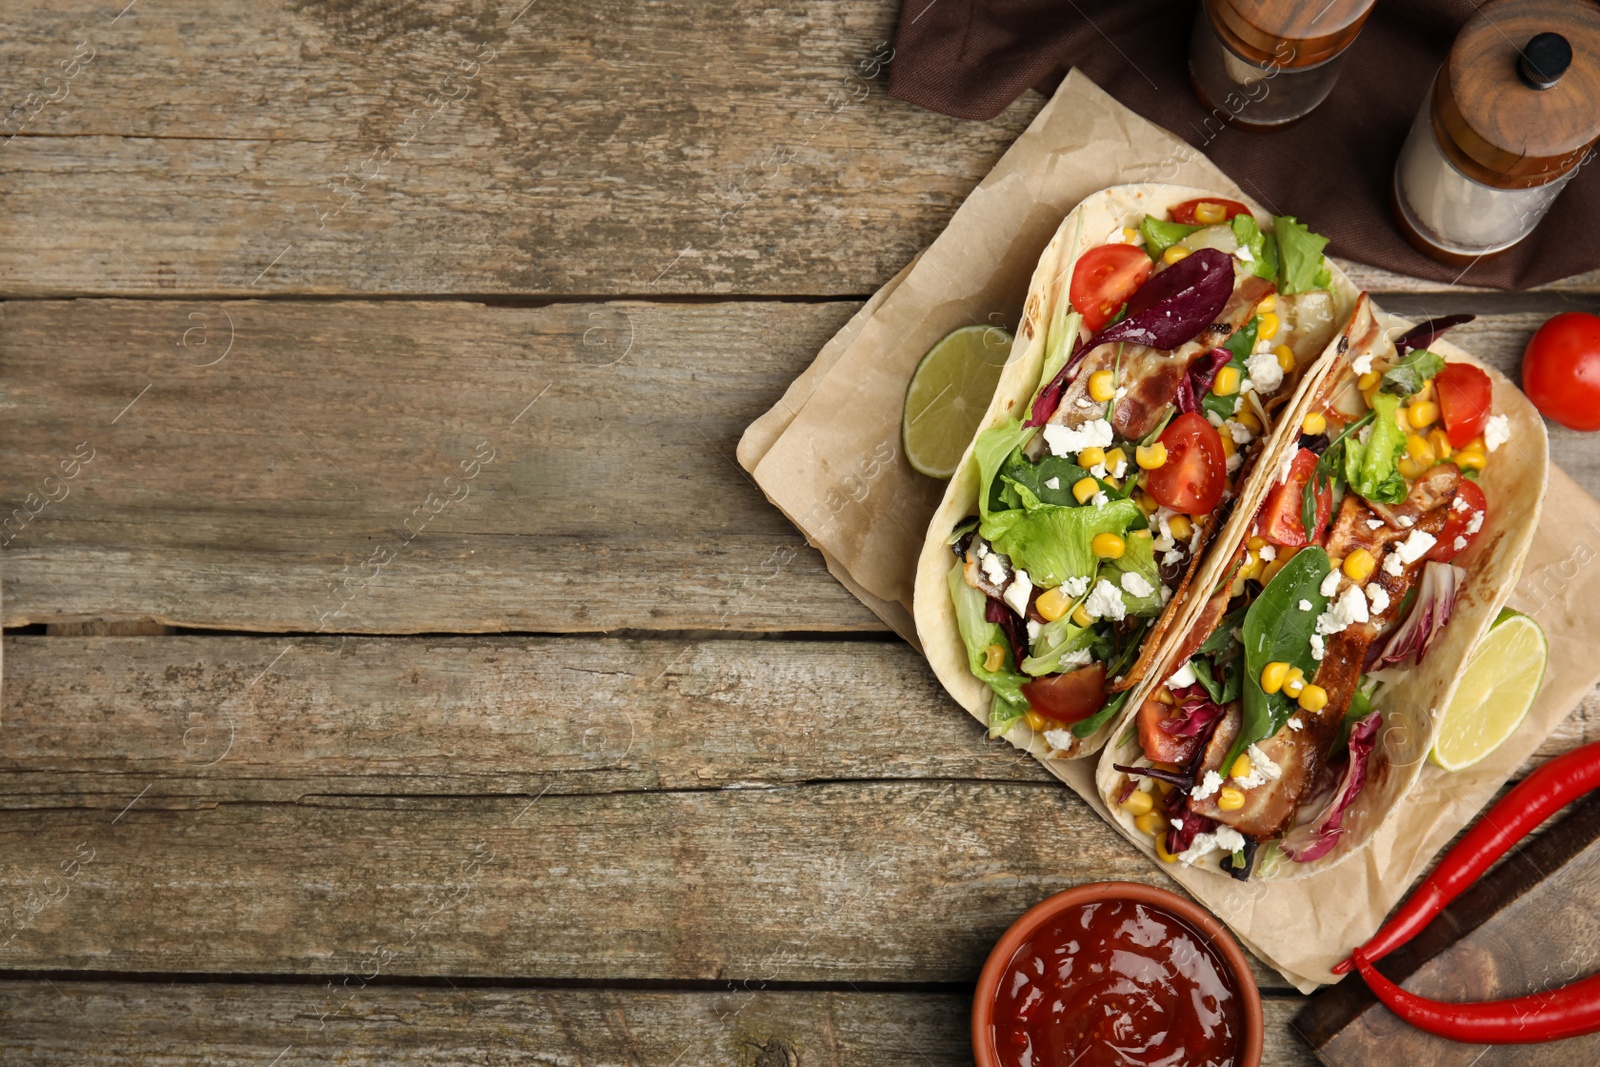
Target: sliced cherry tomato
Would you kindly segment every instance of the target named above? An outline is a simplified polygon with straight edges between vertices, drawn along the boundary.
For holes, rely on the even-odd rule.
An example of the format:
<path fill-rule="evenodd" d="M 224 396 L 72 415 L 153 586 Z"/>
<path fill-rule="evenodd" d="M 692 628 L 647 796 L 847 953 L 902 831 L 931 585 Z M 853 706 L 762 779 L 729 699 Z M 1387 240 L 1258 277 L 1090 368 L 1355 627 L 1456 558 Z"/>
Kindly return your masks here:
<path fill-rule="evenodd" d="M 1207 514 L 1217 506 L 1226 485 L 1226 455 L 1217 429 L 1198 413 L 1189 412 L 1177 416 L 1161 434 L 1160 441 L 1166 448 L 1167 460 L 1162 466 L 1144 472 L 1145 488 L 1159 504 L 1180 512 L 1199 515 Z"/>
<path fill-rule="evenodd" d="M 1202 203 L 1220 206 L 1225 211 L 1225 220 L 1229 220 L 1238 215 L 1247 215 L 1253 217 L 1251 210 L 1244 204 L 1237 201 L 1221 198 L 1207 197 L 1186 201 L 1171 208 L 1168 213 L 1171 221 L 1188 225 L 1205 224 L 1195 217 L 1195 209 Z"/>
<path fill-rule="evenodd" d="M 1300 448 L 1291 463 L 1288 479 L 1274 484 L 1261 510 L 1258 522 L 1260 536 L 1278 546 L 1303 548 L 1308 542 L 1302 515 L 1304 490 L 1318 461 L 1317 455 L 1308 449 Z M 1316 496 L 1316 541 L 1320 543 L 1328 524 L 1332 506 L 1331 486 L 1319 487 Z"/>
<path fill-rule="evenodd" d="M 1076 265 L 1070 287 L 1070 301 L 1083 317 L 1084 323 L 1091 332 L 1099 331 L 1116 313 L 1148 277 L 1154 265 L 1149 256 L 1139 247 L 1122 244 L 1107 244 L 1092 249 L 1082 255 Z"/>
<path fill-rule="evenodd" d="M 1088 666 L 1062 674 L 1047 676 L 1025 684 L 1020 688 L 1031 707 L 1045 717 L 1067 724 L 1078 722 L 1094 714 L 1106 703 L 1104 688 L 1106 669 L 1103 663 L 1093 663 Z"/>
<path fill-rule="evenodd" d="M 1482 435 L 1484 426 L 1492 410 L 1492 384 L 1487 374 L 1479 368 L 1463 363 L 1449 363 L 1434 379 L 1441 416 L 1452 448 L 1460 448 Z"/>
<path fill-rule="evenodd" d="M 1143 702 L 1137 715 L 1138 736 L 1145 756 L 1154 762 L 1172 763 L 1181 766 L 1189 761 L 1198 747 L 1201 738 L 1197 736 L 1184 736 L 1161 730 L 1158 725 L 1172 715 L 1175 708 L 1152 697 Z"/>
<path fill-rule="evenodd" d="M 1487 512 L 1487 500 L 1481 488 L 1470 480 L 1462 479 L 1458 487 L 1456 496 L 1447 513 L 1447 518 L 1434 546 L 1424 558 L 1446 563 L 1470 546 L 1480 532 Z M 1461 538 L 1463 543 L 1457 548 L 1456 541 Z M 1466 502 L 1465 507 L 1456 506 L 1462 501 Z"/>
<path fill-rule="evenodd" d="M 1525 350 L 1522 367 L 1522 385 L 1528 396 L 1543 414 L 1571 430 L 1590 431 L 1600 429 L 1600 317 L 1585 312 L 1566 312 L 1554 316 L 1538 329 Z"/>

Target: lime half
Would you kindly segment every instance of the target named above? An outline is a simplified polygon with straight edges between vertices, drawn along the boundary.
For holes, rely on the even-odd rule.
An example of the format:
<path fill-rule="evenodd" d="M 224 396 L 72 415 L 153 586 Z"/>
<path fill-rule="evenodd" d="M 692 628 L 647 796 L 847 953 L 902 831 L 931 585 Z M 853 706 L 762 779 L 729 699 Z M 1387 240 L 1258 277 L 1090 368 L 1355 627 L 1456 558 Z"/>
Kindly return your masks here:
<path fill-rule="evenodd" d="M 915 470 L 931 477 L 947 479 L 953 475 L 961 457 L 976 432 L 993 394 L 1010 352 L 1013 334 L 997 327 L 976 325 L 959 328 L 936 343 L 919 362 L 908 387 L 903 411 L 902 438 L 906 458 Z"/>
<path fill-rule="evenodd" d="M 1442 721 L 1430 760 L 1447 771 L 1458 771 L 1474 765 L 1498 748 L 1521 724 L 1541 686 L 1548 657 L 1548 644 L 1540 627 L 1532 618 L 1507 608 L 1502 611 L 1469 662 Z"/>

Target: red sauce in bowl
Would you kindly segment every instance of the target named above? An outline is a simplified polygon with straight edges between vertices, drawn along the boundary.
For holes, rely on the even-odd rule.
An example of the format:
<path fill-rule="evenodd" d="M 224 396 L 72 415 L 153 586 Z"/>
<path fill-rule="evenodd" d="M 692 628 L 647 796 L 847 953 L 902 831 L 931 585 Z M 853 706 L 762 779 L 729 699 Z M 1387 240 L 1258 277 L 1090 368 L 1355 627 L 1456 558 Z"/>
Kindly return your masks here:
<path fill-rule="evenodd" d="M 1000 980 L 993 1009 L 992 1038 L 1001 1065 L 1012 1067 L 1231 1067 L 1239 1063 L 1244 1031 L 1244 1009 L 1230 966 L 1209 940 L 1181 917 L 1145 902 L 1104 900 L 1073 906 L 1043 924 L 1016 951 Z"/>

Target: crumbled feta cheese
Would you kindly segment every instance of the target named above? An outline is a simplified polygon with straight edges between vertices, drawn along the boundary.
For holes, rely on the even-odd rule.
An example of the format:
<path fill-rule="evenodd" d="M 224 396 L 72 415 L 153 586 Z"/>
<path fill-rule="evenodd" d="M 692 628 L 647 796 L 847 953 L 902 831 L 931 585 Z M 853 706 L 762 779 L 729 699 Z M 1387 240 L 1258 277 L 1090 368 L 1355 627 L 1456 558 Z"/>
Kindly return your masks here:
<path fill-rule="evenodd" d="M 1210 423 L 1215 427 L 1220 429 L 1224 421 L 1223 417 L 1214 411 L 1207 410 L 1205 416 Z"/>
<path fill-rule="evenodd" d="M 1026 616 L 1029 601 L 1034 585 L 1025 569 L 1017 569 L 1012 582 L 1003 593 L 1002 600 L 1021 616 Z"/>
<path fill-rule="evenodd" d="M 1246 361 L 1250 379 L 1261 394 L 1270 395 L 1277 391 L 1282 385 L 1284 374 L 1277 357 L 1271 350 L 1252 354 Z"/>
<path fill-rule="evenodd" d="M 1489 417 L 1484 427 L 1484 442 L 1489 453 L 1494 451 L 1510 440 L 1509 418 L 1504 414 L 1499 414 Z"/>
<path fill-rule="evenodd" d="M 1173 590 L 1165 585 L 1162 585 L 1160 592 L 1161 605 L 1165 607 L 1171 599 L 1173 595 Z"/>
<path fill-rule="evenodd" d="M 1241 380 L 1239 388 L 1239 395 L 1241 398 L 1245 395 L 1254 391 L 1254 384 L 1247 376 Z"/>
<path fill-rule="evenodd" d="M 1239 850 L 1245 847 L 1245 840 L 1241 834 L 1231 827 L 1224 825 L 1218 827 L 1215 833 L 1215 839 L 1217 844 L 1223 851 L 1231 853 Z"/>
<path fill-rule="evenodd" d="M 1369 528 L 1375 530 L 1384 527 L 1386 524 L 1383 519 L 1370 519 L 1365 521 Z"/>
<path fill-rule="evenodd" d="M 1047 424 L 1042 431 L 1047 446 L 1052 454 L 1063 457 L 1073 455 L 1089 447 L 1111 447 L 1114 437 L 1112 427 L 1106 419 L 1100 418 L 1087 421 L 1074 428 L 1059 424 Z"/>
<path fill-rule="evenodd" d="M 1059 669 L 1064 672 L 1078 667 L 1087 666 L 1093 659 L 1092 653 L 1087 649 L 1076 649 L 1061 655 L 1058 661 Z"/>
<path fill-rule="evenodd" d="M 1085 409 L 1093 407 L 1094 403 L 1086 397 L 1080 397 L 1075 400 L 1075 406 L 1079 408 Z"/>
<path fill-rule="evenodd" d="M 1433 535 L 1421 530 L 1413 530 L 1405 541 L 1397 544 L 1394 550 L 1396 555 L 1400 557 L 1404 564 L 1410 564 L 1425 555 L 1436 543 L 1436 539 Z"/>
<path fill-rule="evenodd" d="M 1090 500 L 1091 505 L 1095 507 L 1101 507 L 1106 505 L 1109 499 L 1107 495 L 1104 491 L 1099 491 Z"/>
<path fill-rule="evenodd" d="M 1123 399 L 1127 395 L 1128 389 L 1124 386 L 1119 386 L 1115 389 L 1113 399 L 1117 400 Z"/>
<path fill-rule="evenodd" d="M 1464 495 L 1457 495 L 1452 502 L 1452 509 L 1458 511 L 1464 511 L 1469 510 L 1470 504 Z"/>
<path fill-rule="evenodd" d="M 1119 244 L 1128 243 L 1125 239 L 1124 227 L 1118 226 L 1111 231 L 1102 243 L 1111 244 Z M 1138 232 L 1135 228 L 1134 232 Z"/>
<path fill-rule="evenodd" d="M 1121 587 L 1128 593 L 1138 598 L 1145 598 L 1154 594 L 1156 588 L 1140 574 L 1130 571 L 1124 573 L 1120 580 Z"/>
<path fill-rule="evenodd" d="M 1195 836 L 1189 848 L 1178 854 L 1177 858 L 1183 865 L 1191 865 L 1218 849 L 1214 833 L 1200 833 Z"/>
<path fill-rule="evenodd" d="M 1026 627 L 1027 637 L 1030 645 L 1037 640 L 1042 628 L 1042 623 L 1029 619 L 1026 623 Z"/>
<path fill-rule="evenodd" d="M 1122 620 L 1126 614 L 1126 608 L 1120 590 L 1104 579 L 1100 579 L 1088 596 L 1084 604 L 1085 609 L 1092 617 Z"/>
<path fill-rule="evenodd" d="M 1195 787 L 1191 793 L 1191 798 L 1195 800 L 1203 800 L 1215 795 L 1222 785 L 1224 780 L 1216 770 L 1207 770 L 1200 784 Z"/>
<path fill-rule="evenodd" d="M 1225 465 L 1227 472 L 1231 474 L 1240 468 L 1243 462 L 1243 455 L 1236 453 L 1227 457 Z"/>
<path fill-rule="evenodd" d="M 1478 511 L 1470 517 L 1465 527 L 1465 533 L 1468 535 L 1474 535 L 1480 531 L 1483 525 L 1485 514 L 1483 511 Z"/>
<path fill-rule="evenodd" d="M 1298 731 L 1302 729 L 1304 725 L 1301 719 L 1297 715 L 1288 719 L 1287 724 L 1291 730 Z"/>
<path fill-rule="evenodd" d="M 1465 536 L 1458 535 L 1453 542 L 1453 546 L 1455 551 L 1459 552 L 1463 550 L 1467 547 L 1468 542 Z"/>
<path fill-rule="evenodd" d="M 1312 610 L 1313 605 L 1312 602 L 1303 598 L 1298 601 L 1297 606 L 1298 610 L 1304 612 Z"/>
<path fill-rule="evenodd" d="M 1385 612 L 1390 605 L 1391 598 L 1387 590 L 1374 581 L 1366 586 L 1366 593 L 1370 606 L 1371 615 L 1376 616 Z"/>
<path fill-rule="evenodd" d="M 1060 481 L 1059 477 L 1051 477 L 1044 482 L 1045 487 L 1051 490 L 1060 490 Z"/>
<path fill-rule="evenodd" d="M 1332 597 L 1336 592 L 1342 577 L 1341 571 L 1335 568 L 1324 578 L 1319 588 L 1321 595 L 1325 597 Z"/>
<path fill-rule="evenodd" d="M 1315 661 L 1322 661 L 1325 654 L 1325 645 L 1324 638 L 1319 634 L 1313 634 L 1310 641 L 1312 656 Z"/>
<path fill-rule="evenodd" d="M 1289 450 L 1281 461 L 1276 480 L 1280 483 L 1286 483 L 1292 471 L 1294 460 L 1298 453 L 1297 450 Z"/>
<path fill-rule="evenodd" d="M 1237 258 L 1242 262 L 1247 263 L 1253 263 L 1255 258 L 1251 250 L 1248 246 L 1241 245 L 1234 253 Z"/>
<path fill-rule="evenodd" d="M 1089 586 L 1089 577 L 1074 576 L 1065 580 L 1060 587 L 1069 598 L 1076 599 L 1082 596 L 1087 590 Z"/>
<path fill-rule="evenodd" d="M 1399 577 L 1403 575 L 1405 564 L 1397 552 L 1390 552 L 1385 558 L 1382 568 L 1385 574 L 1395 577 Z"/>
<path fill-rule="evenodd" d="M 1125 456 L 1118 459 L 1116 466 L 1110 470 L 1111 477 L 1119 479 L 1123 477 L 1127 470 L 1127 461 Z"/>
<path fill-rule="evenodd" d="M 1180 689 L 1193 685 L 1197 680 L 1191 661 L 1186 660 L 1181 667 L 1168 678 L 1166 684 L 1170 689 Z"/>
<path fill-rule="evenodd" d="M 1368 604 L 1360 588 L 1353 585 L 1347 587 L 1339 597 L 1317 620 L 1316 629 L 1319 634 L 1334 634 L 1342 631 L 1352 624 L 1365 623 L 1369 620 Z"/>
<path fill-rule="evenodd" d="M 1099 479 L 1104 479 L 1108 477 L 1108 472 L 1103 462 L 1092 465 L 1089 469 L 1090 474 Z"/>
<path fill-rule="evenodd" d="M 1052 749 L 1065 752 L 1071 751 L 1076 739 L 1069 729 L 1055 729 L 1046 731 L 1043 735 L 1045 741 Z"/>
<path fill-rule="evenodd" d="M 1372 354 L 1364 354 L 1355 358 L 1352 363 L 1352 371 L 1357 375 L 1363 375 L 1371 371 L 1373 358 Z"/>
<path fill-rule="evenodd" d="M 1002 562 L 1003 557 L 996 553 L 990 553 L 981 558 L 981 568 L 984 574 L 993 585 L 1000 586 L 1006 581 L 1005 567 Z"/>
<path fill-rule="evenodd" d="M 1174 818 L 1170 820 L 1171 827 L 1181 830 L 1183 826 L 1183 821 L 1179 818 Z"/>
<path fill-rule="evenodd" d="M 990 551 L 989 547 L 985 541 L 977 540 L 975 550 L 976 557 L 980 560 L 984 559 L 988 555 Z"/>
<path fill-rule="evenodd" d="M 1184 556 L 1183 550 L 1174 547 L 1164 553 L 1162 557 L 1162 564 L 1169 566 L 1175 565 L 1183 560 Z"/>
<path fill-rule="evenodd" d="M 1191 551 L 1198 545 L 1205 531 L 1204 523 L 1200 522 L 1195 522 L 1191 536 L 1189 540 L 1189 544 Z M 1228 496 L 1225 494 L 1224 499 Z"/>
<path fill-rule="evenodd" d="M 1254 439 L 1254 434 L 1241 423 L 1233 420 L 1227 420 L 1224 425 L 1236 445 L 1243 445 Z"/>
<path fill-rule="evenodd" d="M 1169 552 L 1174 548 L 1176 543 L 1169 535 L 1165 537 L 1157 537 L 1152 540 L 1152 547 L 1155 552 Z"/>
<path fill-rule="evenodd" d="M 1268 543 L 1261 548 L 1259 554 L 1261 559 L 1265 562 L 1272 562 L 1276 557 L 1276 547 Z"/>
<path fill-rule="evenodd" d="M 1415 518 L 1408 515 L 1399 515 L 1398 520 L 1401 527 L 1409 528 L 1415 525 Z"/>

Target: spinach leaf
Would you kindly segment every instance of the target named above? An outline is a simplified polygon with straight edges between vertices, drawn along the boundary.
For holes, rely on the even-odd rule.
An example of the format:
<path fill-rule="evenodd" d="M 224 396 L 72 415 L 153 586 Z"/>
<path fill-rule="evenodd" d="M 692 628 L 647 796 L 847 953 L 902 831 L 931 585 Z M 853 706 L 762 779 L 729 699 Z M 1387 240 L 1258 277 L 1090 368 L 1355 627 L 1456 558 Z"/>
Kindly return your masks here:
<path fill-rule="evenodd" d="M 1208 391 L 1200 401 L 1200 408 L 1204 413 L 1213 414 L 1224 420 L 1231 419 L 1238 408 L 1240 399 L 1239 395 L 1219 396 L 1213 392 Z"/>
<path fill-rule="evenodd" d="M 1397 468 L 1397 461 L 1405 450 L 1405 437 L 1397 422 L 1399 397 L 1381 392 L 1374 395 L 1372 430 L 1366 443 L 1347 437 L 1344 442 L 1345 479 L 1353 491 L 1368 501 L 1394 504 L 1404 500 L 1408 491 L 1406 481 Z"/>
<path fill-rule="evenodd" d="M 1139 228 L 1145 240 L 1145 250 L 1153 259 L 1157 259 L 1167 249 L 1192 233 L 1204 227 L 1199 224 L 1184 224 L 1157 219 L 1153 216 L 1146 215 Z"/>
<path fill-rule="evenodd" d="M 1251 353 L 1257 339 L 1260 323 L 1260 317 L 1253 317 L 1245 326 L 1234 332 L 1223 345 L 1234 357 L 1229 364 L 1239 368 L 1242 374 L 1244 370 L 1243 362 Z"/>
<path fill-rule="evenodd" d="M 1131 689 L 1122 691 L 1109 701 L 1098 711 L 1089 717 L 1074 724 L 1069 728 L 1075 737 L 1086 738 L 1116 717 L 1127 701 L 1132 692 Z"/>
<path fill-rule="evenodd" d="M 1439 356 L 1426 349 L 1417 349 L 1406 356 L 1383 375 L 1381 385 L 1382 391 L 1402 397 L 1409 397 L 1420 391 L 1426 382 L 1443 370 L 1445 361 Z"/>
<path fill-rule="evenodd" d="M 1013 450 L 999 470 L 1000 477 L 1008 487 L 1023 486 L 1030 492 L 1036 503 L 1064 506 L 1078 506 L 1071 488 L 1077 481 L 1086 476 L 1087 472 L 1066 458 L 1048 454 L 1042 457 L 1037 464 L 1030 462 L 1019 447 Z M 1020 494 L 1012 493 L 1015 507 L 1025 506 Z M 1056 484 L 1053 489 L 1047 483 L 1054 479 Z"/>
<path fill-rule="evenodd" d="M 1205 657 L 1197 655 L 1189 661 L 1197 679 L 1214 703 L 1222 705 L 1238 699 L 1242 688 L 1242 657 L 1236 655 L 1220 663 L 1220 678 L 1217 667 Z"/>
<path fill-rule="evenodd" d="M 1307 546 L 1290 559 L 1246 611 L 1243 629 L 1244 661 L 1243 694 L 1243 718 L 1240 730 L 1222 766 L 1227 767 L 1250 745 L 1276 734 L 1293 712 L 1294 704 L 1284 693 L 1266 694 L 1260 684 L 1261 673 L 1268 663 L 1281 661 L 1300 668 L 1308 678 L 1314 676 L 1317 664 L 1311 655 L 1310 640 L 1318 617 L 1326 610 L 1327 598 L 1320 591 L 1321 583 L 1331 569 L 1329 558 L 1321 547 Z M 1310 602 L 1310 610 L 1300 610 L 1301 600 Z"/>
<path fill-rule="evenodd" d="M 1218 624 L 1217 628 L 1206 638 L 1195 654 L 1208 656 L 1218 662 L 1236 655 L 1243 649 L 1232 631 L 1242 628 L 1246 608 L 1242 607 L 1225 616 Z"/>
<path fill-rule="evenodd" d="M 1275 231 L 1279 248 L 1280 268 L 1279 290 L 1287 296 L 1329 286 L 1332 278 L 1324 263 L 1323 251 L 1329 239 L 1313 233 L 1291 216 L 1274 216 Z"/>

